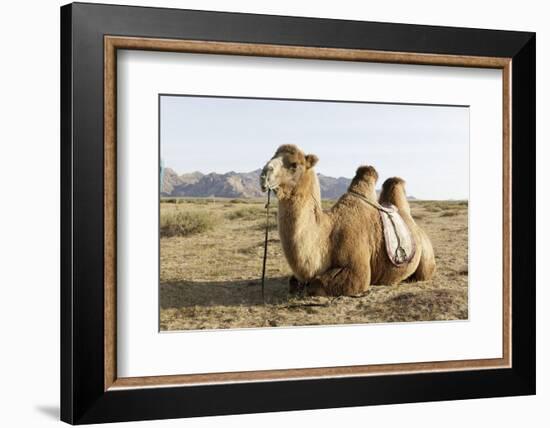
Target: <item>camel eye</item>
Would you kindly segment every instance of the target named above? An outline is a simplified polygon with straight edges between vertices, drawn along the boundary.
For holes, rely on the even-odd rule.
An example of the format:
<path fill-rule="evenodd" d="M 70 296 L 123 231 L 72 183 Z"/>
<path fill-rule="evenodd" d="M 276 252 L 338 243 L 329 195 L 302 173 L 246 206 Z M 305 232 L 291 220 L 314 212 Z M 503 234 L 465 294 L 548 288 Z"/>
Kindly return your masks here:
<path fill-rule="evenodd" d="M 298 164 L 294 162 L 295 163 L 291 163 L 290 166 L 290 167 L 292 170 L 296 170 L 298 166 Z"/>

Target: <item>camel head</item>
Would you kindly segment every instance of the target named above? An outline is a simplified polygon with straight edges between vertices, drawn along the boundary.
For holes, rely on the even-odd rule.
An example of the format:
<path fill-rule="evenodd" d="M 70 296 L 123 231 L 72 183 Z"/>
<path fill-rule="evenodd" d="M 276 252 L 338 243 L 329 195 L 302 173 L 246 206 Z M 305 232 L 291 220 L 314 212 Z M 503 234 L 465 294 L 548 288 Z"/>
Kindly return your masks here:
<path fill-rule="evenodd" d="M 263 191 L 273 190 L 278 198 L 280 199 L 291 194 L 301 180 L 315 165 L 318 161 L 317 155 L 309 154 L 307 155 L 295 145 L 281 145 L 276 151 L 273 157 L 267 163 L 264 167 L 260 176 L 260 184 Z"/>

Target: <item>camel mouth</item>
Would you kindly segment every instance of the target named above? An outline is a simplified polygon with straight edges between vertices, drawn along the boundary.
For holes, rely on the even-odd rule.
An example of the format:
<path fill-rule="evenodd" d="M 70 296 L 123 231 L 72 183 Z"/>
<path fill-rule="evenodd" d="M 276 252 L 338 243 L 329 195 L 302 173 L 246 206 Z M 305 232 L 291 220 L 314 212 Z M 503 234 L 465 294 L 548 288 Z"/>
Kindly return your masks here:
<path fill-rule="evenodd" d="M 269 183 L 261 183 L 261 189 L 264 193 L 270 190 L 276 192 L 279 186 L 277 185 L 273 185 Z"/>
<path fill-rule="evenodd" d="M 266 175 L 261 175 L 260 178 L 260 183 L 261 191 L 265 193 L 266 192 L 269 190 L 267 183 L 267 178 L 264 176 Z"/>
<path fill-rule="evenodd" d="M 276 184 L 270 183 L 270 182 L 267 176 L 262 174 L 260 177 L 260 185 L 262 192 L 266 192 L 269 190 L 275 191 L 279 186 Z"/>

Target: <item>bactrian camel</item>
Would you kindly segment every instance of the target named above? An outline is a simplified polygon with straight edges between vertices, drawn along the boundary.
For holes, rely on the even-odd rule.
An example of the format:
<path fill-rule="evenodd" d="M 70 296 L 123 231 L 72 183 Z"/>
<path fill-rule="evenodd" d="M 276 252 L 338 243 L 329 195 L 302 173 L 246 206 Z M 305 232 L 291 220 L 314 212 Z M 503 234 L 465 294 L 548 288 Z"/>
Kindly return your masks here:
<path fill-rule="evenodd" d="M 314 168 L 318 161 L 316 155 L 306 154 L 294 145 L 281 145 L 264 167 L 259 181 L 263 191 L 272 190 L 278 199 L 278 224 L 280 239 L 285 256 L 293 273 L 290 282 L 291 291 L 304 287 L 309 295 L 362 295 L 371 284 L 395 285 L 405 280 L 423 281 L 432 278 L 435 270 L 435 260 L 432 245 L 427 235 L 413 220 L 405 191 L 405 181 L 400 178 L 391 178 L 385 181 L 378 199 L 376 193 L 377 171 L 371 166 L 359 166 L 346 193 L 328 210 L 322 210 L 319 180 Z M 376 204 L 393 204 L 409 229 L 416 248 L 414 255 L 408 263 L 397 266 L 390 260 L 385 250 L 384 233 L 379 211 Z M 375 204 L 365 203 L 365 198 Z"/>

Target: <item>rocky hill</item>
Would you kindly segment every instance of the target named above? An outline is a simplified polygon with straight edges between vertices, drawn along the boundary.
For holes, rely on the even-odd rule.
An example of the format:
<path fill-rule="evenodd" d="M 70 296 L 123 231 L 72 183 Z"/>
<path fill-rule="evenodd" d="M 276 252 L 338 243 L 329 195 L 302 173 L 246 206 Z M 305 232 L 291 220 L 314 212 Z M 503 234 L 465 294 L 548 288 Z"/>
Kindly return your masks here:
<path fill-rule="evenodd" d="M 165 167 L 163 183 L 161 190 L 161 196 L 186 197 L 216 197 L 239 198 L 246 198 L 261 197 L 263 194 L 260 189 L 259 182 L 260 169 L 247 173 L 228 172 L 223 174 L 215 173 L 204 174 L 200 172 L 196 172 L 179 175 L 173 170 Z"/>
<path fill-rule="evenodd" d="M 331 177 L 320 174 L 318 174 L 319 181 L 321 190 L 321 195 L 322 199 L 336 199 L 346 192 L 351 180 L 347 178 L 342 177 L 336 178 Z"/>
<path fill-rule="evenodd" d="M 215 173 L 204 174 L 198 171 L 179 175 L 171 168 L 165 168 L 161 193 L 165 197 L 215 197 L 238 198 L 252 198 L 265 196 L 260 189 L 259 180 L 261 169 L 246 173 L 228 172 L 223 174 Z M 321 190 L 321 198 L 326 199 L 338 199 L 347 189 L 352 179 L 342 177 L 336 178 L 318 174 Z"/>

